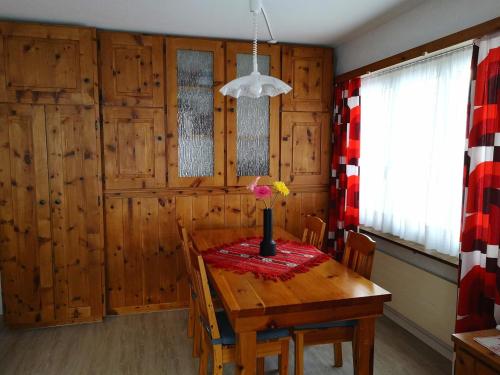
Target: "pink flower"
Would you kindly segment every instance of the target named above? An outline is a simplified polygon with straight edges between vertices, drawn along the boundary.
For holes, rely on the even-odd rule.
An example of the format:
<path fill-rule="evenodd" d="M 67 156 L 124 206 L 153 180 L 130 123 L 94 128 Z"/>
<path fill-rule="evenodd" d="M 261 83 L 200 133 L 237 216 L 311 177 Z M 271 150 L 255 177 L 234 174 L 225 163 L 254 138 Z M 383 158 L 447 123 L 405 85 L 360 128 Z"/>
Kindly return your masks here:
<path fill-rule="evenodd" d="M 264 199 L 269 197 L 273 194 L 272 190 L 269 186 L 263 185 L 261 186 L 255 186 L 252 190 L 257 200 L 258 199 Z"/>
<path fill-rule="evenodd" d="M 259 176 L 257 177 L 256 177 L 254 181 L 250 184 L 247 187 L 247 189 L 253 192 L 254 192 L 255 187 L 257 186 L 258 182 L 261 177 Z"/>

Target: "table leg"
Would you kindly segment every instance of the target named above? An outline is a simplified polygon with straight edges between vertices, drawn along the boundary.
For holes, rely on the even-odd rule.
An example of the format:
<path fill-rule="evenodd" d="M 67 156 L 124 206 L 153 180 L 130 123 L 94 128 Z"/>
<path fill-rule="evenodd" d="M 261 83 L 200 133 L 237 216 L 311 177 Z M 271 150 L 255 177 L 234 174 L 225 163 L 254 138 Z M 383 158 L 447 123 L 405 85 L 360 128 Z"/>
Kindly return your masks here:
<path fill-rule="evenodd" d="M 374 348 L 375 326 L 375 318 L 367 318 L 358 320 L 358 323 L 355 329 L 353 345 L 353 351 L 354 373 L 356 375 L 373 375 L 374 357 Z"/>
<path fill-rule="evenodd" d="M 236 334 L 236 373 L 240 375 L 256 375 L 256 332 L 254 331 L 252 332 L 241 332 Z"/>

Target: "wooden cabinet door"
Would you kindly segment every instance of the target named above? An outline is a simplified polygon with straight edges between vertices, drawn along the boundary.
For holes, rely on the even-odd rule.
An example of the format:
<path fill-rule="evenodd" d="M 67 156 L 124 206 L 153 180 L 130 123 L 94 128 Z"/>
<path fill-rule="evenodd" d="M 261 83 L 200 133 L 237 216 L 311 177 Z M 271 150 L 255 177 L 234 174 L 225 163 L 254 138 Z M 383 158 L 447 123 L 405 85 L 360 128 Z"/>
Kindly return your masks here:
<path fill-rule="evenodd" d="M 330 130 L 330 114 L 318 112 L 283 112 L 282 117 L 281 152 L 281 179 L 286 182 L 298 185 L 311 184 L 309 185 L 322 184 L 328 184 L 329 178 Z"/>
<path fill-rule="evenodd" d="M 153 107 L 164 107 L 164 89 L 163 38 L 159 36 L 151 36 L 136 34 L 113 32 L 99 32 L 100 46 L 100 63 L 102 87 L 102 100 L 104 104 L 111 105 Z"/>
<path fill-rule="evenodd" d="M 491 368 L 487 365 L 478 360 L 476 361 L 475 370 L 475 374 L 478 375 L 497 375 L 498 373 L 497 371 Z"/>
<path fill-rule="evenodd" d="M 48 175 L 44 107 L 39 106 L 12 104 L 0 104 L 0 247 L 1 279 L 5 319 L 8 324 L 33 325 L 43 322 L 54 322 L 54 285 L 52 263 L 52 239 L 50 217 Z"/>
<path fill-rule="evenodd" d="M 166 186 L 166 170 L 164 114 L 162 109 L 114 107 L 104 107 L 104 127 L 103 131 L 104 141 L 105 189 L 113 189 L 154 188 Z"/>
<path fill-rule="evenodd" d="M 179 38 L 167 38 L 167 91 L 168 161 L 168 185 L 172 187 L 224 186 L 224 116 L 225 112 L 224 97 L 219 91 L 224 82 L 224 43 L 219 41 Z"/>
<path fill-rule="evenodd" d="M 54 265 L 55 311 L 56 319 L 61 322 L 102 320 L 103 312 L 103 279 L 102 270 L 103 264 L 101 187 L 100 180 L 99 134 L 96 124 L 96 109 L 92 106 L 46 106 L 46 119 L 52 234 Z"/>
<path fill-rule="evenodd" d="M 332 106 L 333 76 L 333 50 L 328 48 L 302 47 L 283 46 L 283 64 L 282 68 L 283 80 L 293 87 L 291 92 L 283 96 L 282 101 L 282 111 L 320 111 L 325 112 L 331 110 Z"/>
<path fill-rule="evenodd" d="M 258 175 L 262 176 L 261 183 L 268 184 L 273 180 L 278 178 L 279 172 L 279 117 L 280 95 L 272 98 L 266 97 L 257 99 L 247 98 L 235 99 L 228 96 L 227 101 L 227 186 L 244 186 L 248 184 Z M 252 48 L 250 43 L 235 43 L 227 43 L 226 54 L 226 62 L 227 82 L 251 72 Z M 259 70 L 261 74 L 265 74 L 280 78 L 280 68 L 281 64 L 280 47 L 276 45 L 259 45 Z"/>
<path fill-rule="evenodd" d="M 174 197 L 108 197 L 106 201 L 105 208 L 106 230 L 106 271 L 107 279 L 106 288 L 108 313 L 119 314 L 130 312 L 158 310 L 173 307 L 185 306 L 188 299 L 188 292 L 186 275 L 179 245 L 180 241 L 175 225 L 176 215 L 175 209 L 176 205 Z"/>
<path fill-rule="evenodd" d="M 93 104 L 98 101 L 97 84 L 95 29 L 0 22 L 0 101 L 15 103 L 62 104 Z"/>
<path fill-rule="evenodd" d="M 475 359 L 467 352 L 461 349 L 456 351 L 455 366 L 455 375 L 466 375 L 475 374 Z"/>

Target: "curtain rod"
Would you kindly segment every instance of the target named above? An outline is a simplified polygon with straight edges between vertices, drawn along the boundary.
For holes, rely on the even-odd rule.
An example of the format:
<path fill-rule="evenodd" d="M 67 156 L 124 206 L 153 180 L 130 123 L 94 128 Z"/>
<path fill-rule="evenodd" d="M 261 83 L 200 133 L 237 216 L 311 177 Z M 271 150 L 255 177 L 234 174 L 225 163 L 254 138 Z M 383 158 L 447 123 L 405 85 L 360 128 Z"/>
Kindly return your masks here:
<path fill-rule="evenodd" d="M 373 72 L 369 72 L 361 76 L 361 78 L 370 77 L 375 77 L 381 75 L 388 74 L 394 71 L 400 70 L 423 62 L 434 59 L 439 57 L 457 52 L 472 47 L 474 43 L 474 39 L 466 42 L 466 44 L 462 43 L 459 45 L 454 47 L 448 48 L 444 51 L 440 52 L 426 54 L 420 57 L 398 64 L 395 66 L 384 68 Z"/>

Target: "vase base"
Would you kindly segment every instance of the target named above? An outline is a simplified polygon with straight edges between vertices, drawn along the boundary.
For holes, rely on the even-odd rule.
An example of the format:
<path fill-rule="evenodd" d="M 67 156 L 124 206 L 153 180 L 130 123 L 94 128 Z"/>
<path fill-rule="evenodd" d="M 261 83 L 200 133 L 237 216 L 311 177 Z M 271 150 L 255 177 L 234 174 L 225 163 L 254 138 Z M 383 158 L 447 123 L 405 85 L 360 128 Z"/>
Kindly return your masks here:
<path fill-rule="evenodd" d="M 264 257 L 275 256 L 276 254 L 276 245 L 275 241 L 271 240 L 267 240 L 265 241 L 263 240 L 260 244 L 260 250 L 259 255 Z"/>

